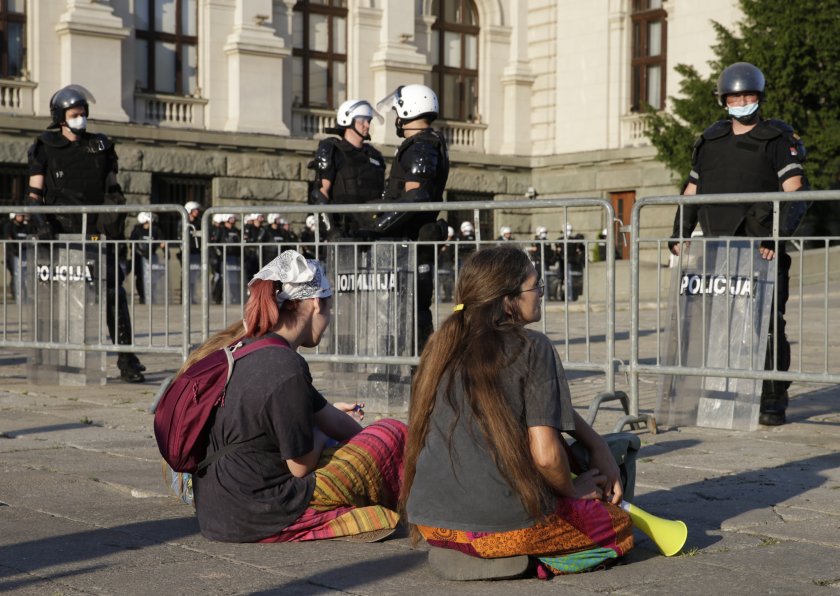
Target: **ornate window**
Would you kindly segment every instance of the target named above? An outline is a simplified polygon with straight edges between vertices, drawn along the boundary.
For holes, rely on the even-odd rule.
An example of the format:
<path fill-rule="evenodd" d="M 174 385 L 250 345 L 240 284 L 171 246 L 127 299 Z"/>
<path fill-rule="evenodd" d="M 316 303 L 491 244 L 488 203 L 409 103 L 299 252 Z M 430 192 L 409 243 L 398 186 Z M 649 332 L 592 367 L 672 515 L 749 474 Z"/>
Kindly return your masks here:
<path fill-rule="evenodd" d="M 293 106 L 300 107 L 334 109 L 345 99 L 347 71 L 347 0 L 299 0 L 294 7 L 293 21 L 292 84 Z"/>
<path fill-rule="evenodd" d="M 664 108 L 665 98 L 666 66 L 667 14 L 662 7 L 662 0 L 633 0 L 633 8 L 631 16 L 632 26 L 632 52 L 631 69 L 632 73 L 631 94 L 631 111 L 643 111 L 648 105 L 657 110 Z"/>
<path fill-rule="evenodd" d="M 136 76 L 139 89 L 147 92 L 180 95 L 195 95 L 198 90 L 197 69 L 198 65 L 197 36 L 197 0 L 135 0 L 136 58 Z"/>
<path fill-rule="evenodd" d="M 432 0 L 432 14 L 437 18 L 432 27 L 431 52 L 433 87 L 437 92 L 440 104 L 440 115 L 443 119 L 470 122 L 480 121 L 478 110 L 478 42 L 480 29 L 476 7 L 472 0 Z"/>
<path fill-rule="evenodd" d="M 19 77 L 25 69 L 25 29 L 26 25 L 25 6 L 25 0 L 0 0 L 0 77 L 6 78 Z"/>

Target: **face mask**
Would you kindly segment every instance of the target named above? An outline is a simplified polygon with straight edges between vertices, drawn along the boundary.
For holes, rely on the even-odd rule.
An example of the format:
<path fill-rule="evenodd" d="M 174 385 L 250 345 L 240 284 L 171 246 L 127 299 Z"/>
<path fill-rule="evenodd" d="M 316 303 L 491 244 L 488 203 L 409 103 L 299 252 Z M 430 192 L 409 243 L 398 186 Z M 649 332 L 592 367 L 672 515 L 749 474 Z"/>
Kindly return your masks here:
<path fill-rule="evenodd" d="M 86 127 L 86 118 L 83 116 L 77 116 L 77 117 L 69 119 L 66 123 L 71 132 L 76 135 L 80 134 L 85 131 Z"/>
<path fill-rule="evenodd" d="M 759 107 L 759 102 L 748 104 L 741 106 L 728 106 L 728 112 L 730 116 L 735 118 L 742 122 L 745 120 L 751 120 L 751 116 L 756 113 Z"/>

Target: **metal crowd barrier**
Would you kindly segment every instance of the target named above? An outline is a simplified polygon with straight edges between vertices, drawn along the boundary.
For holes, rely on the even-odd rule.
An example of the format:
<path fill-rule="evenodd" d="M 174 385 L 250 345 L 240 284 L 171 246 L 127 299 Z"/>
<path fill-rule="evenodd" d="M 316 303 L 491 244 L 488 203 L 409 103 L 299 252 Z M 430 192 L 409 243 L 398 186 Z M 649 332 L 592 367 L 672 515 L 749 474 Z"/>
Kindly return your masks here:
<path fill-rule="evenodd" d="M 3 208 L 0 216 L 6 222 L 10 213 L 24 213 L 31 219 L 35 215 L 80 215 L 83 227 L 81 234 L 60 235 L 56 238 L 38 238 L 33 222 L 26 239 L 0 239 L 0 255 L 5 265 L 0 275 L 3 291 L 0 300 L 0 347 L 28 350 L 31 376 L 38 378 L 40 368 L 56 365 L 59 370 L 98 371 L 104 374 L 104 365 L 94 357 L 109 352 L 132 352 L 140 355 L 170 353 L 186 359 L 191 347 L 188 274 L 187 267 L 177 272 L 177 255 L 188 254 L 189 237 L 186 212 L 181 205 L 125 205 L 88 207 L 35 207 L 11 206 Z M 142 211 L 173 215 L 179 219 L 180 239 L 137 241 L 107 238 L 88 228 L 87 215 L 122 213 L 134 215 Z M 122 278 L 128 309 L 122 309 L 114 280 Z M 140 251 L 150 255 L 143 267 L 145 288 L 135 283 L 141 267 Z M 122 329 L 122 337 L 112 342 L 107 321 L 112 316 L 115 336 Z M 133 272 L 127 272 L 127 258 L 133 256 Z M 57 360 L 51 354 L 56 351 L 66 354 Z M 144 304 L 138 298 L 141 293 L 145 294 Z M 5 290 L 11 287 L 10 297 Z"/>
<path fill-rule="evenodd" d="M 411 369 L 419 360 L 418 329 L 413 298 L 417 295 L 417 252 L 425 247 L 434 249 L 435 288 L 431 308 L 434 328 L 452 312 L 451 289 L 457 281 L 459 265 L 469 246 L 475 248 L 499 244 L 498 240 L 479 236 L 488 211 L 496 229 L 507 218 L 532 221 L 529 231 L 550 218 L 552 230 L 563 230 L 569 221 L 598 221 L 597 228 L 607 227 L 606 239 L 520 239 L 513 242 L 534 254 L 534 248 L 543 256 L 556 245 L 562 245 L 567 256 L 576 244 L 583 245 L 584 259 L 601 244 L 614 247 L 614 210 L 609 202 L 599 199 L 549 199 L 537 201 L 500 201 L 412 204 L 310 205 L 292 204 L 260 205 L 260 212 L 276 212 L 299 227 L 310 213 L 320 221 L 338 214 L 397 212 L 471 212 L 476 235 L 475 242 L 452 242 L 456 254 L 451 268 L 441 266 L 440 251 L 448 242 L 408 242 L 400 240 L 359 241 L 350 239 L 328 240 L 321 225 L 315 227 L 313 239 L 284 242 L 280 249 L 292 248 L 323 261 L 335 291 L 332 321 L 320 346 L 307 352 L 307 360 L 327 371 L 319 386 L 333 382 L 330 395 L 348 394 L 352 399 L 368 397 L 368 402 L 383 399 L 385 412 L 407 408 Z M 589 417 L 592 422 L 602 401 L 620 399 L 627 410 L 627 394 L 615 390 L 616 361 L 614 336 L 615 298 L 614 251 L 607 249 L 603 263 L 588 264 L 583 272 L 549 268 L 541 273 L 549 280 L 543 302 L 543 317 L 536 327 L 554 340 L 567 371 L 603 378 L 603 386 L 590 407 Z M 240 226 L 239 242 L 226 243 L 210 241 L 212 222 L 216 214 L 234 214 L 239 222 L 256 208 L 252 207 L 213 207 L 202 215 L 202 289 L 223 287 L 222 293 L 203 292 L 202 301 L 202 340 L 242 318 L 247 293 L 247 262 L 256 256 L 259 267 L 276 254 L 277 243 L 246 243 Z M 576 285 L 581 295 L 573 297 L 569 289 Z"/>
<path fill-rule="evenodd" d="M 713 427 L 729 416 L 746 416 L 743 403 L 729 401 L 734 394 L 761 393 L 761 381 L 825 384 L 840 384 L 840 339 L 833 332 L 840 310 L 840 236 L 786 236 L 779 235 L 781 206 L 790 201 L 840 201 L 840 191 L 811 191 L 807 192 L 655 197 L 637 200 L 632 213 L 631 262 L 630 360 L 621 370 L 629 375 L 630 414 L 618 422 L 616 429 L 642 421 L 656 429 L 653 408 L 675 418 L 677 427 L 686 412 L 677 412 L 675 397 L 667 392 L 680 382 L 676 392 L 697 390 L 702 385 L 700 401 L 689 414 L 710 420 Z M 672 257 L 668 245 L 675 214 L 689 205 L 751 203 L 773 203 L 773 234 L 765 238 L 683 238 L 681 256 Z M 760 333 L 749 324 L 764 325 L 763 333 L 774 331 L 768 322 L 775 321 L 779 310 L 778 258 L 766 262 L 757 251 L 762 240 L 778 255 L 779 244 L 785 244 L 791 261 L 790 294 L 784 314 L 785 329 L 791 348 L 789 370 L 781 370 L 778 344 L 773 341 L 765 359 Z M 655 265 L 655 276 L 646 280 L 656 286 L 654 308 L 641 309 L 641 267 Z M 704 322 L 689 333 L 684 322 L 689 315 Z M 752 415 L 758 410 L 757 396 L 750 405 Z M 705 295 L 714 297 L 692 302 L 691 296 Z M 766 295 L 761 297 L 762 280 L 767 280 Z M 739 307 L 737 302 L 742 295 L 750 298 Z M 647 400 L 644 414 L 641 410 L 640 401 Z"/>

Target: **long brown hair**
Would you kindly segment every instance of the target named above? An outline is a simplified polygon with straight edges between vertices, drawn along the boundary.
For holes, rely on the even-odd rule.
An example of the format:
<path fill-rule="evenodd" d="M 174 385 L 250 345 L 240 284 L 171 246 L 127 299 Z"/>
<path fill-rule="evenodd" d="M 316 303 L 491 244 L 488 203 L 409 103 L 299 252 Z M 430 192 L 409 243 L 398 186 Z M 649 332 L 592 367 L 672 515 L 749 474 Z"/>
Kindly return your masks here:
<path fill-rule="evenodd" d="M 281 283 L 267 280 L 257 280 L 249 288 L 249 297 L 244 309 L 245 313 L 244 320 L 238 320 L 214 335 L 190 354 L 177 373 L 176 377 L 183 373 L 194 364 L 208 355 L 215 351 L 231 345 L 242 339 L 250 337 L 260 337 L 271 331 L 279 321 L 280 313 L 274 294 L 281 289 Z M 288 305 L 290 311 L 292 306 L 288 300 L 284 305 Z"/>
<path fill-rule="evenodd" d="M 413 380 L 409 414 L 409 431 L 405 454 L 404 481 L 400 502 L 403 512 L 415 477 L 417 459 L 426 442 L 439 385 L 448 378 L 445 395 L 455 414 L 455 421 L 462 415 L 472 416 L 480 428 L 495 463 L 519 496 L 527 512 L 536 519 L 541 515 L 547 492 L 530 454 L 527 426 L 520 413 L 512 412 L 501 388 L 500 371 L 513 358 L 504 353 L 505 338 L 515 334 L 524 343 L 523 322 L 515 298 L 531 270 L 528 258 L 521 249 L 509 246 L 500 246 L 478 251 L 468 258 L 460 272 L 456 290 L 456 302 L 463 305 L 463 309 L 450 316 L 430 338 L 423 352 Z M 467 412 L 461 412 L 452 396 L 452 386 L 457 375 L 462 380 Z M 450 449 L 453 428 L 449 428 Z"/>

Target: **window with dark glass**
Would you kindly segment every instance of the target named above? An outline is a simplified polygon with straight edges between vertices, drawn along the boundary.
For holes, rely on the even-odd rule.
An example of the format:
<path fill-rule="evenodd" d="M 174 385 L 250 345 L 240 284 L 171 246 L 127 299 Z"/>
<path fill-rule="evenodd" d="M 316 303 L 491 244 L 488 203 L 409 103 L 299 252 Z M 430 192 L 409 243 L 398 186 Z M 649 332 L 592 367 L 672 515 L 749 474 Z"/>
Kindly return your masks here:
<path fill-rule="evenodd" d="M 643 111 L 648 105 L 657 110 L 663 108 L 665 103 L 667 14 L 662 7 L 662 0 L 633 0 L 633 8 L 631 16 L 632 28 L 631 91 L 631 111 Z"/>
<path fill-rule="evenodd" d="M 197 0 L 135 0 L 136 68 L 137 85 L 142 91 L 179 95 L 194 95 L 198 88 L 197 70 L 198 66 L 197 37 Z"/>
<path fill-rule="evenodd" d="M 212 195 L 212 178 L 204 176 L 172 175 L 166 174 L 152 174 L 151 204 L 179 204 L 183 205 L 192 200 L 202 205 L 205 209 L 209 207 Z M 181 219 L 178 215 L 171 213 L 159 213 L 158 227 L 162 239 L 176 239 L 180 237 L 180 225 Z"/>
<path fill-rule="evenodd" d="M 25 199 L 25 195 L 29 179 L 28 166 L 15 164 L 0 164 L 0 205 L 22 205 Z"/>
<path fill-rule="evenodd" d="M 433 87 L 438 95 L 440 106 L 440 116 L 445 119 L 469 122 L 479 122 L 478 105 L 478 42 L 480 29 L 476 7 L 472 0 L 432 0 L 432 14 L 437 18 L 432 27 L 431 52 Z"/>
<path fill-rule="evenodd" d="M 333 109 L 346 99 L 347 45 L 347 0 L 299 0 L 295 5 L 293 11 L 292 93 L 294 106 Z"/>
<path fill-rule="evenodd" d="M 25 68 L 25 28 L 26 24 L 25 7 L 25 0 L 0 0 L 0 78 L 20 77 Z"/>

